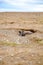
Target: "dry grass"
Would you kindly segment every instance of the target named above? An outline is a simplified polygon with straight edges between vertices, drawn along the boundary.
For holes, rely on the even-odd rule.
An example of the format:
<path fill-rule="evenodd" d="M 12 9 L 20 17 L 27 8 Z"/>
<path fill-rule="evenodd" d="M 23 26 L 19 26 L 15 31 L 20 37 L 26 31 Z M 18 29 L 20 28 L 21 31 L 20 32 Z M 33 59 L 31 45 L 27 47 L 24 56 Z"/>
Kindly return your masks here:
<path fill-rule="evenodd" d="M 12 42 L 10 42 L 0 41 L 0 45 L 7 46 L 15 46 L 19 45 L 19 44 Z"/>
<path fill-rule="evenodd" d="M 23 13 L 19 13 L 15 12 L 16 13 L 12 12 L 6 13 L 8 12 L 4 13 L 0 13 L 0 24 L 10 24 L 11 21 L 11 24 L 14 24 L 14 22 L 24 22 L 22 21 L 26 22 L 30 23 L 34 24 L 32 23 L 39 24 L 43 24 L 43 12 L 41 13 L 42 12 L 38 13 L 27 13 L 29 12 L 25 13 L 27 12 Z M 28 21 L 29 21 L 30 22 L 28 22 Z"/>
<path fill-rule="evenodd" d="M 34 41 L 41 45 L 43 45 L 43 39 L 36 39 L 36 41 Z"/>
<path fill-rule="evenodd" d="M 36 31 L 36 29 L 40 31 L 35 32 L 35 33 L 24 36 L 25 37 L 19 36 L 18 31 L 19 30 L 13 31 L 15 30 L 0 30 L 0 61 L 0 65 L 43 65 L 43 12 L 31 13 L 26 12 L 24 13 L 10 12 L 5 12 L 7 13 L 3 12 L 5 13 L 0 13 L 0 29 L 2 28 L 6 28 L 7 27 L 9 29 L 15 29 L 12 27 L 15 27 L 20 28 L 18 27 L 27 28 L 35 29 Z M 14 42 L 9 42 L 10 40 Z M 7 40 L 9 41 L 6 41 Z"/>

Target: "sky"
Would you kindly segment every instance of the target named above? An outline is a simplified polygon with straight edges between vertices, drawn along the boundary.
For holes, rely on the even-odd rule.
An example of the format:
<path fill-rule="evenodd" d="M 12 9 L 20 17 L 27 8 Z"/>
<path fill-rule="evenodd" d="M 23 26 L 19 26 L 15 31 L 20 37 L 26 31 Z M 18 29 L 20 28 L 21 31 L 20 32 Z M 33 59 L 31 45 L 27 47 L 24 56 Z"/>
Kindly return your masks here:
<path fill-rule="evenodd" d="M 0 0 L 0 12 L 43 12 L 43 0 Z"/>

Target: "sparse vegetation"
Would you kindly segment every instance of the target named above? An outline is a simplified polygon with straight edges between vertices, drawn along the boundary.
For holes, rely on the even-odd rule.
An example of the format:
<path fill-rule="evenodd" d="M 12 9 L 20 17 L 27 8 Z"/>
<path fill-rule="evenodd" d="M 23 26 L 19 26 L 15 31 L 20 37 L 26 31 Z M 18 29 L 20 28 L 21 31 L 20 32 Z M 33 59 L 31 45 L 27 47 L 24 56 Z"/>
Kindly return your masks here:
<path fill-rule="evenodd" d="M 43 45 L 43 40 L 41 39 L 36 39 L 36 42 L 41 45 Z"/>
<path fill-rule="evenodd" d="M 1 45 L 5 46 L 3 45 L 8 46 L 17 46 L 19 44 L 12 42 L 10 42 L 0 41 L 0 45 Z"/>
<path fill-rule="evenodd" d="M 32 40 L 36 43 L 42 45 L 43 45 L 43 39 L 37 38 L 38 37 L 32 37 L 34 38 Z"/>
<path fill-rule="evenodd" d="M 38 13 L 40 12 L 36 13 L 31 13 L 29 12 L 30 13 L 27 12 L 23 13 L 19 12 L 21 13 L 17 12 L 19 13 L 15 12 L 5 12 L 7 13 L 3 12 L 5 13 L 0 13 L 0 65 L 43 65 L 43 12 L 41 13 L 42 12 Z M 20 36 L 19 33 L 22 33 L 20 32 L 18 33 L 19 29 L 18 31 L 18 28 L 21 28 L 21 26 L 23 30 L 23 28 L 28 29 L 26 28 L 30 29 L 29 33 L 33 32 L 31 33 L 33 34 L 27 34 L 27 31 L 25 31 L 26 35 L 24 36 Z M 9 29 L 4 29 L 4 28 L 8 28 Z M 16 28 L 17 26 L 17 29 L 14 29 Z"/>

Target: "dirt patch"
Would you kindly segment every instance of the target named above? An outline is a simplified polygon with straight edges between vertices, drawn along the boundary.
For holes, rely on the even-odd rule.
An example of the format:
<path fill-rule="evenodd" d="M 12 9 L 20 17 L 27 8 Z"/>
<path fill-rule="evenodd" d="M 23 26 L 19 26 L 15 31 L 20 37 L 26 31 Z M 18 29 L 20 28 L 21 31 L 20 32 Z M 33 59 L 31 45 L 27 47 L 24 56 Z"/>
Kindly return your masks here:
<path fill-rule="evenodd" d="M 29 45 L 24 46 L 26 45 L 19 45 L 14 47 L 8 46 L 3 46 L 5 47 L 1 46 L 0 47 L 0 64 L 3 65 L 27 65 L 25 64 L 30 65 L 43 65 L 43 46 L 37 45 L 33 45 L 35 44 L 29 46 Z"/>
<path fill-rule="evenodd" d="M 7 13 L 0 13 L 0 65 L 43 65 L 43 13 L 10 13 L 12 12 L 9 13 L 5 12 Z M 18 34 L 20 33 L 21 35 L 21 28 L 23 29 L 27 29 L 24 31 L 25 35 L 26 36 L 22 36 Z M 28 29 L 29 29 L 29 31 L 25 31 Z"/>

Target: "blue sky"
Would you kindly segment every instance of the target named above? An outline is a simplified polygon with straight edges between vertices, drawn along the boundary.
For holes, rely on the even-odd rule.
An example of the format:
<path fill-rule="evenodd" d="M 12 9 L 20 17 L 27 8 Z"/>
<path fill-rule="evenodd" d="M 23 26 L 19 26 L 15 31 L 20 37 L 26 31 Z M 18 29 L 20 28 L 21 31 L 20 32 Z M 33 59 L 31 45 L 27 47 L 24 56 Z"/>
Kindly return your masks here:
<path fill-rule="evenodd" d="M 0 0 L 0 12 L 43 12 L 43 0 Z"/>

